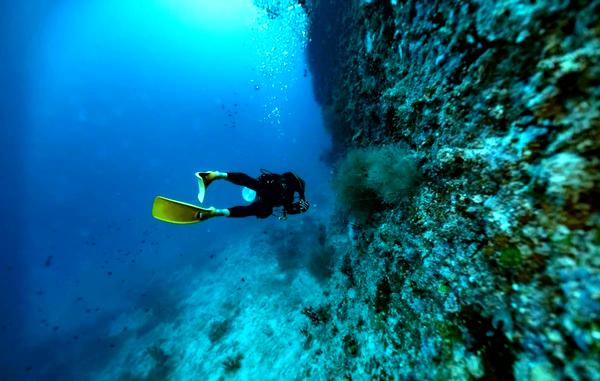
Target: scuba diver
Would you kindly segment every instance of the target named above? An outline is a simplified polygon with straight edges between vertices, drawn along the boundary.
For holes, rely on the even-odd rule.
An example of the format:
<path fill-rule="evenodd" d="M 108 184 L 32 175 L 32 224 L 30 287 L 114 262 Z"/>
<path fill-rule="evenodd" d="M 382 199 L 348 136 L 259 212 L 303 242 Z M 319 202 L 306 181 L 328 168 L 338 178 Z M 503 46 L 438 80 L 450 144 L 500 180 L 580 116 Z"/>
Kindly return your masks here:
<path fill-rule="evenodd" d="M 298 214 L 306 212 L 310 206 L 305 197 L 305 181 L 292 172 L 277 174 L 261 169 L 261 174 L 257 179 L 240 172 L 223 172 L 215 171 L 199 172 L 195 173 L 198 183 L 198 199 L 202 204 L 207 187 L 215 180 L 225 180 L 237 185 L 243 186 L 242 197 L 251 204 L 244 206 L 236 206 L 225 209 L 218 209 L 214 207 L 204 208 L 159 196 L 155 198 L 152 211 L 153 217 L 166 222 L 181 224 L 187 224 L 199 222 L 216 216 L 233 217 L 242 217 L 255 216 L 259 218 L 266 218 L 273 215 L 273 208 L 282 207 L 282 214 L 278 219 L 285 220 L 289 214 Z"/>

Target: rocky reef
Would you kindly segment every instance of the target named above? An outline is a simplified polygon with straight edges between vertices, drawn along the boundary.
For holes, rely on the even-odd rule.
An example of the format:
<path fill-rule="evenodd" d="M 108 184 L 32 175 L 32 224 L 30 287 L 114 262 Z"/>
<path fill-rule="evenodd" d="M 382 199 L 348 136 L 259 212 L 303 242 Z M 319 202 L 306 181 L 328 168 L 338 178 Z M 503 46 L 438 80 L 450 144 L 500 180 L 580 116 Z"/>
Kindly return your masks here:
<path fill-rule="evenodd" d="M 337 261 L 322 304 L 304 310 L 319 312 L 328 319 L 312 319 L 302 333 L 308 338 L 305 350 L 315 352 L 304 374 L 356 380 L 434 379 L 545 380 L 600 380 L 600 26 L 600 1 L 539 1 L 314 0 L 310 3 L 311 39 L 308 56 L 327 127 L 335 139 L 331 158 L 339 169 L 334 183 L 340 202 L 328 235 L 328 245 L 335 248 Z M 386 147 L 400 147 L 396 158 L 385 153 L 388 183 L 374 178 L 383 174 L 375 160 L 356 161 Z M 364 175 L 364 186 L 379 184 L 366 193 L 346 185 L 352 167 Z M 410 176 L 402 190 L 389 188 L 397 182 L 394 176 Z M 405 197 L 392 195 L 405 190 Z"/>

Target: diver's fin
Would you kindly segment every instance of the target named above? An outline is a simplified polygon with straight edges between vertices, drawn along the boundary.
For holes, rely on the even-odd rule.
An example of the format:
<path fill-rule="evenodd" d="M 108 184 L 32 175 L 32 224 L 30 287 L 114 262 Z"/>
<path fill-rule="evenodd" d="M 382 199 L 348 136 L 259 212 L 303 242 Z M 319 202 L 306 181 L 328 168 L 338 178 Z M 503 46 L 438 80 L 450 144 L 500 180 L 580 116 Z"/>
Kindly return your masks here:
<path fill-rule="evenodd" d="M 177 224 L 190 224 L 199 222 L 218 215 L 216 209 L 212 208 L 208 209 L 199 207 L 194 205 L 166 198 L 161 196 L 157 196 L 154 201 L 152 211 L 153 217 L 162 221 Z"/>
<path fill-rule="evenodd" d="M 203 203 L 206 191 L 211 182 L 219 177 L 219 172 L 215 171 L 207 171 L 203 172 L 196 172 L 195 175 L 197 179 L 198 183 L 198 193 L 197 197 L 200 203 Z"/>
<path fill-rule="evenodd" d="M 197 198 L 200 203 L 203 203 L 207 186 L 208 186 L 209 182 L 205 182 L 202 172 L 197 172 L 195 175 L 197 179 L 198 187 L 198 193 Z"/>

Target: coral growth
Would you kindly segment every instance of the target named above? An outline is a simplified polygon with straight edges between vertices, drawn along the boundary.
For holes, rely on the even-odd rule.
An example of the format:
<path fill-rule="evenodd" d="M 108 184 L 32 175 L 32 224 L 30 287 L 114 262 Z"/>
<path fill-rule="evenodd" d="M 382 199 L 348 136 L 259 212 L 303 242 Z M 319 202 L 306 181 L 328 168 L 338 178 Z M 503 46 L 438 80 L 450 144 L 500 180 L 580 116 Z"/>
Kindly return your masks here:
<path fill-rule="evenodd" d="M 310 321 L 314 325 L 324 324 L 328 322 L 330 318 L 330 311 L 329 313 L 330 306 L 320 306 L 319 308 L 315 309 L 309 306 L 310 307 L 306 307 L 302 310 L 302 314 L 306 316 Z"/>
<path fill-rule="evenodd" d="M 210 325 L 208 331 L 208 335 L 209 339 L 213 344 L 221 340 L 230 330 L 230 322 L 227 320 L 219 320 L 217 321 L 213 321 Z"/>
<path fill-rule="evenodd" d="M 418 173 L 414 155 L 403 145 L 395 144 L 385 146 L 351 150 L 340 163 L 333 185 L 341 205 L 354 215 L 363 220 L 386 205 L 393 206 L 408 198 L 413 190 L 418 178 Z"/>
<path fill-rule="evenodd" d="M 281 271 L 292 275 L 302 269 L 306 269 L 318 282 L 325 282 L 330 278 L 333 272 L 334 261 L 336 253 L 332 245 L 328 240 L 327 229 L 325 225 L 308 216 L 300 224 L 277 225 L 266 232 L 264 236 L 260 238 L 261 244 L 267 244 L 274 255 Z"/>
<path fill-rule="evenodd" d="M 229 356 L 222 362 L 223 368 L 225 373 L 232 373 L 237 371 L 241 368 L 243 357 L 244 356 L 240 353 L 235 353 L 237 354 Z"/>

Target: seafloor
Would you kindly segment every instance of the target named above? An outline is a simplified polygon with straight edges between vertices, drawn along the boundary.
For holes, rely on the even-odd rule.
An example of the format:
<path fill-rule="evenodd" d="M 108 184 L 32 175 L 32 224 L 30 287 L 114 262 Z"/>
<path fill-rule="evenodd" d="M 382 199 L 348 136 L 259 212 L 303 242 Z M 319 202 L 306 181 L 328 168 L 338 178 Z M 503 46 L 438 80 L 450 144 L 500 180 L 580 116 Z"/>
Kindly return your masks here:
<path fill-rule="evenodd" d="M 96 380 L 550 380 L 600 380 L 600 1 L 473 1 L 351 1 L 315 0 L 306 2 L 312 24 L 309 56 L 317 97 L 335 146 L 327 158 L 338 170 L 332 184 L 339 200 L 335 214 L 327 216 L 310 215 L 226 248 L 199 277 L 188 297 L 175 305 L 159 325 L 144 324 L 145 316 L 123 315 L 113 332 L 138 325 L 146 327 L 122 342 L 109 366 L 90 377 Z"/>

